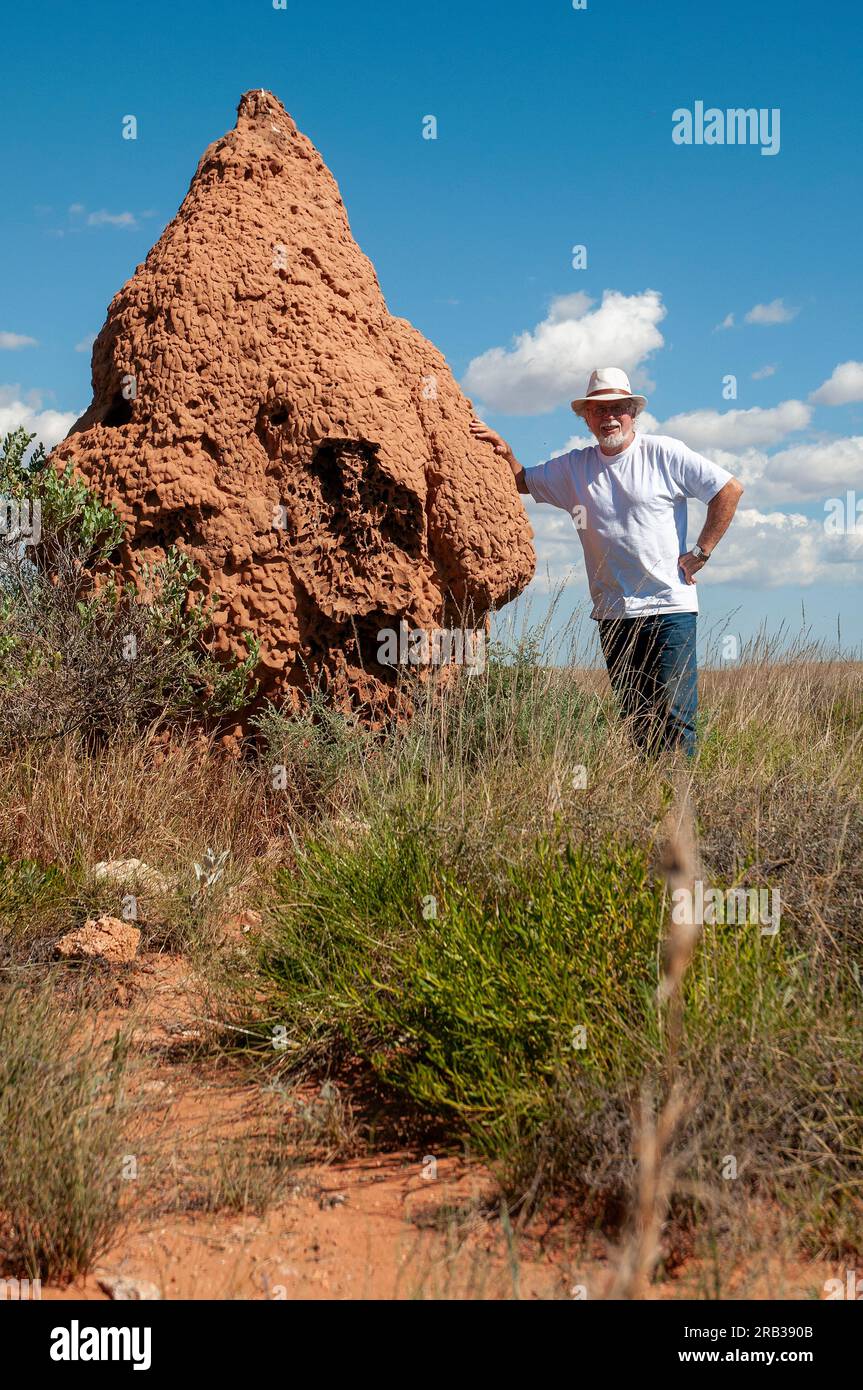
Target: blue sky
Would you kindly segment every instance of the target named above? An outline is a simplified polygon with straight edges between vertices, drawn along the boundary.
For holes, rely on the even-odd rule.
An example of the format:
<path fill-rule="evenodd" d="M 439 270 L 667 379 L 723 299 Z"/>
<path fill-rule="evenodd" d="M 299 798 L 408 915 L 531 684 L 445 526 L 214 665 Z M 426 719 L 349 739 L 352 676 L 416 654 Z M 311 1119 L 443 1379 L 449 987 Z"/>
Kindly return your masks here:
<path fill-rule="evenodd" d="M 7 14 L 2 110 L 7 193 L 0 228 L 0 429 L 22 420 L 54 442 L 90 401 L 88 342 L 101 326 L 108 303 L 174 215 L 205 146 L 233 125 L 238 97 L 251 86 L 272 89 L 318 147 L 340 184 L 356 240 L 375 264 L 388 304 L 438 345 L 488 421 L 505 435 L 525 465 L 538 462 L 585 434 L 566 402 L 583 388 L 589 365 L 624 365 L 649 396 L 648 428 L 662 427 L 733 469 L 747 486 L 739 518 L 702 578 L 702 612 L 718 631 L 799 630 L 802 608 L 814 636 L 863 644 L 863 343 L 861 339 L 858 11 L 850 2 L 821 7 L 795 0 L 734 0 L 714 5 L 593 0 L 577 11 L 570 0 L 440 0 L 434 5 L 291 0 L 279 11 L 268 1 L 68 5 L 49 0 Z M 706 107 L 780 109 L 780 152 L 763 156 L 758 145 L 676 145 L 671 114 L 700 100 Z M 548 601 L 543 573 L 568 583 L 560 613 L 581 612 L 587 599 L 579 542 L 567 516 L 530 504 L 542 574 L 530 592 L 536 618 Z M 862 505 L 857 534 L 846 507 L 844 535 L 825 532 L 825 502 L 851 490 Z M 138 140 L 121 139 L 122 117 L 137 116 Z M 573 246 L 587 247 L 587 269 L 572 268 Z M 421 138 L 426 115 L 437 117 L 437 140 Z M 723 398 L 723 378 L 736 376 L 737 399 Z"/>

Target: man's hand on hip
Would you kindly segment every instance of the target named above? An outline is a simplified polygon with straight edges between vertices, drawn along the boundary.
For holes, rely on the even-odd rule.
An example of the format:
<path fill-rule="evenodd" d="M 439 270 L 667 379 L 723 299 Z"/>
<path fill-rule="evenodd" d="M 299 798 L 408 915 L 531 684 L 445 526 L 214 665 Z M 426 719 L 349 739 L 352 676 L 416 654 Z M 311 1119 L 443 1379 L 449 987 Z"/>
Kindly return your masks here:
<path fill-rule="evenodd" d="M 690 551 L 678 557 L 678 566 L 682 573 L 686 584 L 691 585 L 696 583 L 695 575 L 704 567 L 706 560 L 698 558 Z"/>

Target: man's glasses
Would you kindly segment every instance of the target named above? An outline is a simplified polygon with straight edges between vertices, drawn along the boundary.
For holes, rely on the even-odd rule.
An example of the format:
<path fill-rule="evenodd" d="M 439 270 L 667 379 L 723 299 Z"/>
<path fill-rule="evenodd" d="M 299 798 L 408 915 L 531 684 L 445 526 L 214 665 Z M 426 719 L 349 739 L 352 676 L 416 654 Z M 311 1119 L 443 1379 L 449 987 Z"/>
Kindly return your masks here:
<path fill-rule="evenodd" d="M 587 406 L 588 411 L 599 416 L 625 414 L 635 414 L 635 402 L 631 399 L 610 402 L 590 402 Z"/>

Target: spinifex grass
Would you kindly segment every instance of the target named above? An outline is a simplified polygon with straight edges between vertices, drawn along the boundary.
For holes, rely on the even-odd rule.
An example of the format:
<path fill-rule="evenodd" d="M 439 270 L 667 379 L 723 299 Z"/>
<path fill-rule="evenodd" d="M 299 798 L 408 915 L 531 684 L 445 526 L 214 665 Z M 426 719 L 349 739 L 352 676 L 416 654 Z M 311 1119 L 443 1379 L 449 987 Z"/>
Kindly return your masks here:
<path fill-rule="evenodd" d="M 87 1270 L 110 1243 L 121 1223 L 123 1188 L 123 1086 L 127 1045 L 119 1033 L 112 1042 L 92 1043 L 80 1030 L 81 1019 L 60 1012 L 51 987 L 9 989 L 0 1000 L 0 1239 L 0 1269 L 13 1276 L 66 1281 Z"/>

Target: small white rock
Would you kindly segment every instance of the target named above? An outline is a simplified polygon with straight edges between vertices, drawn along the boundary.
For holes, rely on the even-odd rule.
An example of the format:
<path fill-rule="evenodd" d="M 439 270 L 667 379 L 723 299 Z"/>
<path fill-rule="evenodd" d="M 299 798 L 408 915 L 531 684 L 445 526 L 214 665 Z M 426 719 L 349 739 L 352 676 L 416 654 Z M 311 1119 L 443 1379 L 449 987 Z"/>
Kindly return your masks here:
<path fill-rule="evenodd" d="M 129 1278 L 124 1276 L 107 1275 L 98 1278 L 97 1282 L 101 1290 L 107 1294 L 113 1301 L 159 1301 L 162 1297 L 161 1292 L 155 1284 L 147 1281 Z"/>
<path fill-rule="evenodd" d="M 140 891 L 166 895 L 170 890 L 170 884 L 163 874 L 149 866 L 142 860 L 133 858 L 126 860 L 101 861 L 94 866 L 92 871 L 94 880 L 127 887 L 137 887 Z"/>

